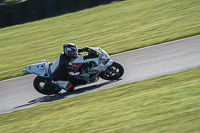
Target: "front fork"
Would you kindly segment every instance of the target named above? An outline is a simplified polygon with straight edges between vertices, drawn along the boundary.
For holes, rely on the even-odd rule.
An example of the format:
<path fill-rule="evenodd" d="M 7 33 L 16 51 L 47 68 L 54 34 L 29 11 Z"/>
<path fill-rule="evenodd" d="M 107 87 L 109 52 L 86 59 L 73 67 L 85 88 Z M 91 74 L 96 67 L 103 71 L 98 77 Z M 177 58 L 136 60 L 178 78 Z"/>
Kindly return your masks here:
<path fill-rule="evenodd" d="M 110 75 L 112 74 L 113 70 L 110 66 L 113 64 L 113 60 L 110 60 L 107 64 L 108 67 L 106 68 L 105 73 L 106 73 Z"/>

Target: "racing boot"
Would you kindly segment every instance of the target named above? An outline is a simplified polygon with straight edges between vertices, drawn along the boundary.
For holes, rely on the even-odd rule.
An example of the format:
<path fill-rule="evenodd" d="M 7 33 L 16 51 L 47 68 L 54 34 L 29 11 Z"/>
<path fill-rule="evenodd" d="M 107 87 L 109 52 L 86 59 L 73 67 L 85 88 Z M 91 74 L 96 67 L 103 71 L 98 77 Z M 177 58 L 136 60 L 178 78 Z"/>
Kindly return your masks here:
<path fill-rule="evenodd" d="M 64 81 L 58 80 L 60 81 L 54 81 L 53 83 L 57 84 L 58 86 L 64 89 L 69 92 L 73 92 L 75 87 L 74 86 L 70 81 Z"/>

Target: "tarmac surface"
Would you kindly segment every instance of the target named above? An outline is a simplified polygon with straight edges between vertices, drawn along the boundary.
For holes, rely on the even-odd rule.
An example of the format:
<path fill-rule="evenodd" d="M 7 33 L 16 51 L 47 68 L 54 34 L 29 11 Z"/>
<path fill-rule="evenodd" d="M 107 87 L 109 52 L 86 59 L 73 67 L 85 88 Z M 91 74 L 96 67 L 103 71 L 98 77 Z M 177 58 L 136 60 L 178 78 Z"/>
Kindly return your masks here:
<path fill-rule="evenodd" d="M 110 57 L 115 61 L 123 65 L 125 72 L 121 79 L 117 81 L 108 81 L 100 79 L 98 82 L 78 87 L 77 87 L 73 93 L 68 93 L 63 90 L 58 94 L 49 96 L 43 95 L 35 91 L 33 87 L 32 83 L 34 79 L 35 75 L 29 75 L 15 78 L 6 80 L 0 81 L 0 114 L 12 112 L 18 110 L 32 107 L 41 104 L 50 102 L 61 99 L 68 98 L 87 93 L 91 93 L 97 91 L 132 82 L 140 81 L 151 78 L 164 75 L 180 72 L 185 70 L 193 68 L 200 67 L 200 35 L 187 38 L 164 43 L 130 51 L 113 55 Z"/>

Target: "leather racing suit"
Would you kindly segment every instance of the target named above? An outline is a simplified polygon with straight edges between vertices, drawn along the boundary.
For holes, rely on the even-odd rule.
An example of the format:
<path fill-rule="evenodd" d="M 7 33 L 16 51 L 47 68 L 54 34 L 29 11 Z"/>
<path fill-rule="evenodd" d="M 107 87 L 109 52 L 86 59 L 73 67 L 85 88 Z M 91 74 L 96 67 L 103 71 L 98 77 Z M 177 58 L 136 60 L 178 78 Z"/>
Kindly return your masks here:
<path fill-rule="evenodd" d="M 51 65 L 49 70 L 50 72 L 50 78 L 52 79 L 54 83 L 59 85 L 60 87 L 66 89 L 64 90 L 72 91 L 74 90 L 74 86 L 73 81 L 74 81 L 73 76 L 78 75 L 81 73 L 79 72 L 75 72 L 73 71 L 73 67 L 71 62 L 72 58 L 63 53 L 62 54 L 61 53 L 52 65 Z M 88 47 L 83 48 L 79 49 L 78 48 L 78 53 L 83 52 L 89 52 L 86 56 L 85 54 L 85 59 L 91 57 L 91 55 L 94 56 L 98 56 L 98 55 L 97 51 L 92 50 Z M 81 80 L 82 84 L 86 84 L 88 82 Z"/>

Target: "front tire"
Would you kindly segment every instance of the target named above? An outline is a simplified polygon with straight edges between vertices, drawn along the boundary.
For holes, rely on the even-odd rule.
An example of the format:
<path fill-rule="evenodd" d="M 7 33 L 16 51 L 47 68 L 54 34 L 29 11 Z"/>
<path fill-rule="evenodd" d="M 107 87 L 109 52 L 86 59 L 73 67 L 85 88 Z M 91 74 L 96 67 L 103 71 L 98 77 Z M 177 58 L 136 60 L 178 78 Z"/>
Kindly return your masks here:
<path fill-rule="evenodd" d="M 100 78 L 107 80 L 116 80 L 120 78 L 124 73 L 124 69 L 122 65 L 116 62 L 112 62 L 114 63 L 112 65 L 108 67 L 106 71 L 101 72 L 99 76 L 100 76 Z"/>
<path fill-rule="evenodd" d="M 52 83 L 51 82 L 50 78 L 46 78 L 38 76 L 34 79 L 33 83 L 33 87 L 34 85 L 35 90 L 42 94 L 46 95 L 50 95 L 59 93 L 62 89 L 56 85 Z"/>

